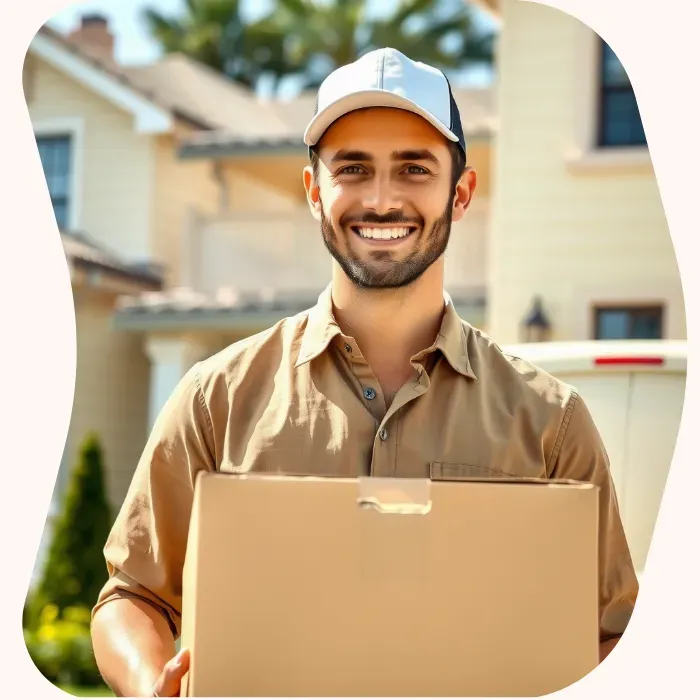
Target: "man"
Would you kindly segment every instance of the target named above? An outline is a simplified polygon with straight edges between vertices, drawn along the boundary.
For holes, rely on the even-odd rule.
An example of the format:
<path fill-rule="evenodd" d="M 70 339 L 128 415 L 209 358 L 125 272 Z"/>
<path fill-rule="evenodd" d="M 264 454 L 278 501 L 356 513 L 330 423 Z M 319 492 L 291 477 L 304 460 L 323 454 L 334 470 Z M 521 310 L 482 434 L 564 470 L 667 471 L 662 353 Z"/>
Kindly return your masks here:
<path fill-rule="evenodd" d="M 308 203 L 332 258 L 332 282 L 315 307 L 238 343 L 191 368 L 158 418 L 104 552 L 111 575 L 94 610 L 93 637 L 97 662 L 107 682 L 119 695 L 176 696 L 189 662 L 188 650 L 175 654 L 175 639 L 180 631 L 181 578 L 195 477 L 199 471 L 312 473 L 320 475 L 460 478 L 499 475 L 572 479 L 593 482 L 600 487 L 600 627 L 602 659 L 625 629 L 636 598 L 637 582 L 621 523 L 606 452 L 586 406 L 574 390 L 521 360 L 504 354 L 489 338 L 460 319 L 443 288 L 443 261 L 452 223 L 464 217 L 476 189 L 476 173 L 466 165 L 466 149 L 458 111 L 443 73 L 384 48 L 332 73 L 320 88 L 316 113 L 304 135 L 312 160 L 302 175 Z"/>

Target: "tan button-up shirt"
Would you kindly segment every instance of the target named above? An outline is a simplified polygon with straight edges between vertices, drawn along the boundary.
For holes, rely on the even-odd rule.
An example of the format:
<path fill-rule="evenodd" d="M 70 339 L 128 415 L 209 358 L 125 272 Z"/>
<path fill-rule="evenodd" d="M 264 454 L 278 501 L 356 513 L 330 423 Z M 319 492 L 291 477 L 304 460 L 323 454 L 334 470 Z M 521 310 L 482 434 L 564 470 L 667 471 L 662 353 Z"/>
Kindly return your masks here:
<path fill-rule="evenodd" d="M 433 345 L 412 358 L 415 374 L 387 405 L 380 385 L 354 339 L 343 334 L 333 317 L 331 294 L 328 288 L 311 310 L 279 322 L 273 328 L 243 340 L 193 367 L 184 377 L 159 416 L 134 475 L 133 481 L 104 550 L 110 575 L 94 610 L 120 596 L 139 596 L 154 605 L 166 616 L 176 637 L 180 633 L 182 574 L 196 473 L 203 470 L 237 473 L 249 472 L 353 476 L 459 478 L 500 476 L 561 478 L 592 482 L 600 486 L 599 583 L 601 640 L 623 633 L 636 600 L 638 585 L 619 514 L 606 452 L 585 403 L 573 389 L 520 359 L 503 354 L 492 340 L 459 318 L 448 296 L 441 329 Z"/>

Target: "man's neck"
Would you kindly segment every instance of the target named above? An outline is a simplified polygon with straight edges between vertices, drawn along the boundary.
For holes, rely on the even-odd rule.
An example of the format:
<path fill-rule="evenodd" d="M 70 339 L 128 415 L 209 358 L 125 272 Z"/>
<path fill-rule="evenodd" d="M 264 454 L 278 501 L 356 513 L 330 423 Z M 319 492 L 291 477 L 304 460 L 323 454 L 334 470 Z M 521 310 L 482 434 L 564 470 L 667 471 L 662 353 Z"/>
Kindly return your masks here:
<path fill-rule="evenodd" d="M 433 344 L 438 334 L 444 313 L 444 301 L 443 280 L 441 271 L 428 270 L 416 283 L 405 288 L 391 289 L 362 289 L 353 284 L 343 275 L 335 275 L 332 286 L 333 306 L 335 317 L 343 332 L 355 339 L 362 353 L 385 390 L 390 396 L 415 374 L 410 364 L 410 358 Z"/>

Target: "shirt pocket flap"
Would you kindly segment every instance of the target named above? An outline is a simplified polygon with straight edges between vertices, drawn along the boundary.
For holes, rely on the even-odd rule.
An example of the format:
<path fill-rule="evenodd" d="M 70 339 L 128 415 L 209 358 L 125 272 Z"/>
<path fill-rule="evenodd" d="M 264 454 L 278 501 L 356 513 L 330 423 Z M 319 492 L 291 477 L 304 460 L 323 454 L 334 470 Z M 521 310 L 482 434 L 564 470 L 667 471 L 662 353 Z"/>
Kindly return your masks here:
<path fill-rule="evenodd" d="M 455 481 L 473 479 L 504 479 L 511 480 L 517 477 L 506 472 L 490 467 L 464 463 L 444 462 L 438 462 L 434 461 L 430 463 L 430 476 L 431 480 L 442 481 Z"/>

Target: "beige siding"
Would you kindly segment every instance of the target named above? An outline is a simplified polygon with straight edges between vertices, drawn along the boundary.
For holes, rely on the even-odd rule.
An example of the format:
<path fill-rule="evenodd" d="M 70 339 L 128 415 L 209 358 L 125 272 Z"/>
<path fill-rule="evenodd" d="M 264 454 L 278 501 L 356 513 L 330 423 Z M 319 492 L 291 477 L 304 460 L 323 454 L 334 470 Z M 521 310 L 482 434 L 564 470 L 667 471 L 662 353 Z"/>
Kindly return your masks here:
<path fill-rule="evenodd" d="M 64 484 L 69 470 L 73 466 L 80 444 L 88 432 L 96 431 L 101 438 L 105 454 L 109 496 L 115 507 L 121 503 L 146 440 L 149 381 L 149 363 L 144 353 L 142 340 L 139 336 L 112 330 L 111 321 L 114 297 L 101 298 L 95 291 L 84 292 L 74 289 L 76 316 L 77 364 L 74 403 L 64 461 L 64 473 L 61 478 Z"/>
<path fill-rule="evenodd" d="M 33 123 L 38 126 L 62 119 L 82 119 L 84 124 L 83 149 L 75 154 L 79 181 L 74 182 L 75 193 L 81 203 L 75 227 L 82 230 L 129 259 L 142 260 L 149 257 L 151 214 L 153 195 L 154 157 L 152 137 L 135 133 L 132 117 L 83 87 L 41 60 L 30 57 L 32 67 L 28 74 L 30 80 L 28 109 Z"/>
<path fill-rule="evenodd" d="M 503 29 L 500 41 L 498 100 L 500 128 L 494 171 L 494 215 L 489 255 L 490 269 L 489 328 L 496 341 L 503 343 L 518 341 L 520 322 L 534 294 L 541 294 L 554 325 L 554 339 L 579 339 L 591 336 L 591 308 L 594 303 L 664 302 L 667 306 L 666 336 L 685 337 L 684 307 L 676 260 L 656 182 L 650 166 L 631 168 L 609 166 L 587 171 L 573 168 L 566 158 L 581 142 L 581 119 L 594 120 L 596 105 L 591 99 L 584 103 L 577 93 L 585 83 L 581 71 L 595 71 L 595 53 L 581 54 L 581 47 L 596 45 L 584 36 L 591 31 L 566 14 L 541 5 L 507 0 L 503 2 Z"/>
<path fill-rule="evenodd" d="M 213 176 L 212 163 L 205 161 L 184 161 L 177 158 L 178 145 L 175 137 L 170 135 L 158 137 L 155 144 L 156 164 L 154 219 L 154 235 L 152 243 L 155 258 L 166 266 L 166 283 L 175 286 L 189 282 L 182 276 L 184 238 L 190 224 L 189 217 L 192 213 L 202 216 L 213 214 L 219 206 L 219 188 Z"/>

